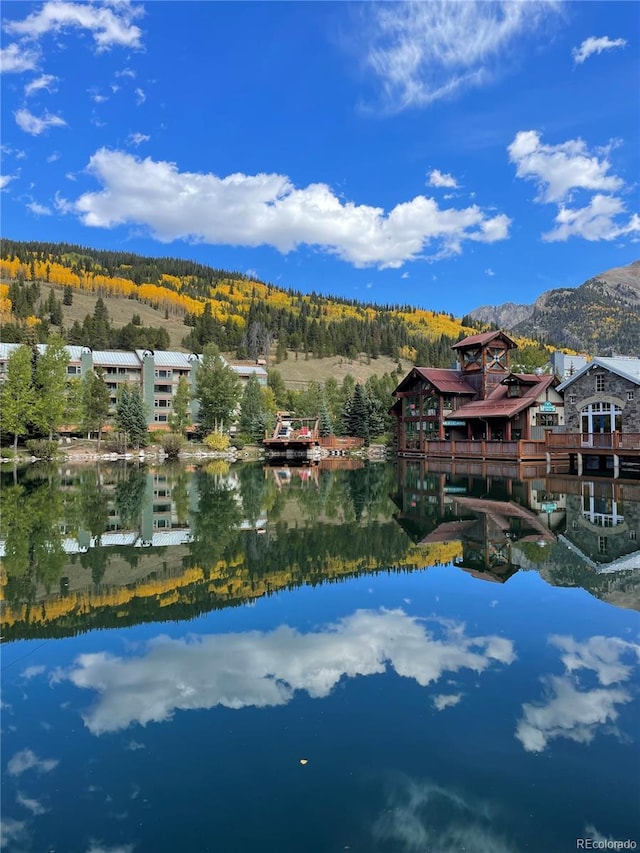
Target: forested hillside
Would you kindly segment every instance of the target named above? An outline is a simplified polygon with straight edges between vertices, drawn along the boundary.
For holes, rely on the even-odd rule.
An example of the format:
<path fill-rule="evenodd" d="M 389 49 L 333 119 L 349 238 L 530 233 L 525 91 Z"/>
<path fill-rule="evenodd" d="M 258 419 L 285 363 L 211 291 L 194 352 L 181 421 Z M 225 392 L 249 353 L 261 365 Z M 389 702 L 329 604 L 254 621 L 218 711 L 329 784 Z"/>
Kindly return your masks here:
<path fill-rule="evenodd" d="M 516 305 L 512 303 L 496 306 L 484 306 L 473 311 L 465 320 L 493 323 L 516 334 L 532 337 L 558 346 L 568 347 L 580 352 L 604 356 L 615 354 L 637 356 L 640 351 L 640 260 L 628 265 L 602 272 L 575 288 L 563 288 L 546 291 L 531 305 Z"/>
<path fill-rule="evenodd" d="M 251 358 L 275 356 L 277 361 L 286 358 L 287 350 L 322 358 L 337 355 L 352 359 L 362 352 L 373 359 L 381 355 L 436 366 L 451 366 L 451 344 L 476 330 L 450 315 L 403 305 L 378 305 L 278 288 L 243 275 L 176 258 L 148 258 L 128 253 L 98 250 L 63 243 L 21 242 L 3 239 L 0 246 L 0 309 L 3 341 L 22 341 L 26 335 L 44 342 L 51 331 L 61 331 L 67 342 L 99 348 L 168 347 L 167 330 L 143 325 L 133 305 L 129 323 L 123 328 L 111 327 L 103 305 L 81 321 L 65 321 L 65 306 L 71 306 L 75 293 L 92 293 L 109 306 L 109 300 L 126 299 L 157 309 L 168 323 L 179 321 L 185 326 L 181 345 L 184 350 L 201 351 L 207 343 L 215 343 L 220 350 Z M 49 285 L 47 298 L 43 298 L 43 284 Z"/>

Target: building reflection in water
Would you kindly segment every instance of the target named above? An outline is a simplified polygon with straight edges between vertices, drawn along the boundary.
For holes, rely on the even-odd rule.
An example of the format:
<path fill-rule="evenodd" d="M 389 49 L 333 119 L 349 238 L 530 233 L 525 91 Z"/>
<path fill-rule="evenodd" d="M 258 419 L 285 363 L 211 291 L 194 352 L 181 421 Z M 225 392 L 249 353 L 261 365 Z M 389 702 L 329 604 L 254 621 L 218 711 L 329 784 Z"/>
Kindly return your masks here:
<path fill-rule="evenodd" d="M 640 569 L 640 554 L 637 536 L 640 529 L 640 484 L 630 481 L 596 480 L 590 481 L 569 477 L 535 475 L 518 479 L 478 471 L 478 464 L 453 463 L 449 466 L 440 462 L 434 471 L 425 460 L 398 460 L 397 488 L 392 497 L 398 509 L 394 516 L 415 544 L 459 541 L 463 553 L 453 561 L 456 566 L 486 580 L 505 582 L 523 566 L 529 567 L 528 553 L 544 554 L 544 547 L 559 543 L 598 573 Z"/>

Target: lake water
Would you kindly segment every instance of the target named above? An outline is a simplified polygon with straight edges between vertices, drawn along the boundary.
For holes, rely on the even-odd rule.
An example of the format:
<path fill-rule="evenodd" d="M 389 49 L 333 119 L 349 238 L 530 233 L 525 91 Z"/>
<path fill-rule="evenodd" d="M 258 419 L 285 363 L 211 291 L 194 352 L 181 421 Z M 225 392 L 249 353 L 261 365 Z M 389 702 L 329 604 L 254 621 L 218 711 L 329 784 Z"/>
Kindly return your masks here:
<path fill-rule="evenodd" d="M 42 469 L 2 473 L 2 792 L 3 850 L 68 853 L 200 853 L 339 853 L 498 853 L 565 851 L 640 843 L 640 619 L 640 482 L 534 477 L 522 481 L 428 468 L 419 463 L 271 468 L 215 462 L 201 467 Z"/>

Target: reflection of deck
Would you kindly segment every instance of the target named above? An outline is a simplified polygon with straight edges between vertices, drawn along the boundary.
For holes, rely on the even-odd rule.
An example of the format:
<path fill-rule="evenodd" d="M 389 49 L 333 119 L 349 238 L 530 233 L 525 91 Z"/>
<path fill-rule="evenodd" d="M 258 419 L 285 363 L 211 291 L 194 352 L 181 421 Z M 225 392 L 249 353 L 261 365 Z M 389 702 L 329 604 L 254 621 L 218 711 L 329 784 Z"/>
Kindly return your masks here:
<path fill-rule="evenodd" d="M 545 460 L 546 448 L 545 441 L 532 439 L 506 440 L 449 440 L 437 439 L 423 442 L 416 440 L 413 448 L 411 442 L 407 442 L 405 448 L 398 453 L 402 456 L 409 456 L 433 458 L 489 460 L 506 460 L 514 462 L 521 462 L 531 460 Z"/>

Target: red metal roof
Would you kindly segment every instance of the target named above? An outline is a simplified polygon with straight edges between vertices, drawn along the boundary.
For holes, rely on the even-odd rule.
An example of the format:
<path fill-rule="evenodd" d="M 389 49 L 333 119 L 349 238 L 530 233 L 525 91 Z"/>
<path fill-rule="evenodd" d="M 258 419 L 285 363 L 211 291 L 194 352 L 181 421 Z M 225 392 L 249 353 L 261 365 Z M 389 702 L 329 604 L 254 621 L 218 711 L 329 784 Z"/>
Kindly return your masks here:
<path fill-rule="evenodd" d="M 461 377 L 460 372 L 452 369 L 430 368 L 416 368 L 416 370 L 438 390 L 443 393 L 452 393 L 474 395 L 478 392 L 470 385 Z"/>
<path fill-rule="evenodd" d="M 464 348 L 472 346 L 485 344 L 498 337 L 502 338 L 512 345 L 513 349 L 517 347 L 516 343 L 503 332 L 499 330 L 495 330 L 489 332 L 481 333 L 467 337 L 453 345 L 452 348 Z"/>
<path fill-rule="evenodd" d="M 555 377 L 550 375 L 539 376 L 531 374 L 525 374 L 526 380 L 531 383 L 523 388 L 523 393 L 521 397 L 508 397 L 508 386 L 500 384 L 485 400 L 471 401 L 456 410 L 455 417 L 466 420 L 476 418 L 500 417 L 511 418 L 524 409 L 528 408 L 534 404 L 536 399 L 542 391 L 546 390 L 554 381 Z"/>

